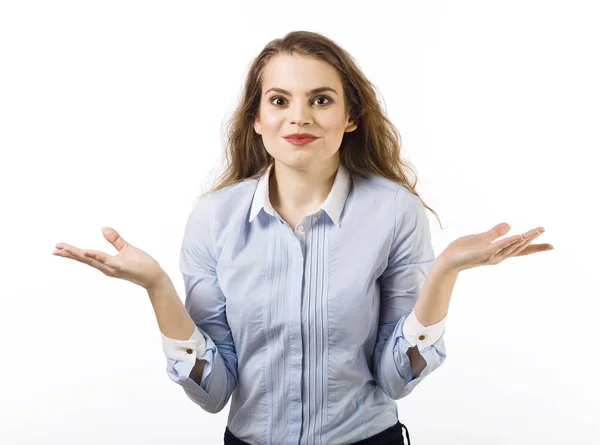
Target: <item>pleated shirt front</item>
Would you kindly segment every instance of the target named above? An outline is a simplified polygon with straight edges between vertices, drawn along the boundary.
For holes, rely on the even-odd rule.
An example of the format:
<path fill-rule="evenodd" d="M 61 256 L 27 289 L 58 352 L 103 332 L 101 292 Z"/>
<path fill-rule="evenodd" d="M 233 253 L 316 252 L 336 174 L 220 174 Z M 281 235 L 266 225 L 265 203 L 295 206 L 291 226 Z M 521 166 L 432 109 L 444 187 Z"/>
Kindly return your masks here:
<path fill-rule="evenodd" d="M 249 179 L 202 196 L 190 213 L 184 233 L 179 266 L 184 279 L 186 295 L 185 305 L 196 325 L 195 337 L 205 346 L 200 357 L 207 361 L 200 385 L 188 377 L 197 357 L 167 354 L 169 378 L 183 387 L 189 398 L 208 412 L 218 412 L 231 400 L 227 427 L 240 439 L 255 445 L 346 444 L 365 439 L 395 424 L 398 419 L 397 401 L 410 393 L 420 381 L 443 363 L 446 355 L 443 335 L 444 320 L 426 328 L 419 324 L 412 310 L 434 258 L 428 218 L 418 197 L 399 184 L 375 175 L 354 175 L 340 164 L 331 192 L 322 205 L 305 215 L 293 228 L 270 206 L 268 188 L 272 165 L 260 179 Z M 406 350 L 416 344 L 428 364 L 417 378 L 413 378 Z"/>

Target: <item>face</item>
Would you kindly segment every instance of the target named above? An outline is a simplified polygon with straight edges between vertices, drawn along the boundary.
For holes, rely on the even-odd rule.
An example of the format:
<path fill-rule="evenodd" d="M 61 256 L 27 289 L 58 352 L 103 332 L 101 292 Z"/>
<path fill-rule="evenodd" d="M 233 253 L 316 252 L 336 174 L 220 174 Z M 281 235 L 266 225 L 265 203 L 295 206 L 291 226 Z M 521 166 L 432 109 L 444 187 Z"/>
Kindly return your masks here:
<path fill-rule="evenodd" d="M 307 169 L 314 165 L 339 161 L 339 149 L 345 132 L 354 131 L 357 127 L 349 118 L 349 113 L 346 112 L 341 80 L 336 70 L 326 62 L 309 57 L 294 55 L 280 55 L 272 58 L 264 68 L 262 90 L 259 114 L 254 125 L 255 131 L 262 136 L 265 148 L 274 159 L 292 168 Z M 310 133 L 318 138 L 305 145 L 294 145 L 283 137 L 294 133 Z M 323 91 L 310 91 L 322 87 L 330 88 Z"/>

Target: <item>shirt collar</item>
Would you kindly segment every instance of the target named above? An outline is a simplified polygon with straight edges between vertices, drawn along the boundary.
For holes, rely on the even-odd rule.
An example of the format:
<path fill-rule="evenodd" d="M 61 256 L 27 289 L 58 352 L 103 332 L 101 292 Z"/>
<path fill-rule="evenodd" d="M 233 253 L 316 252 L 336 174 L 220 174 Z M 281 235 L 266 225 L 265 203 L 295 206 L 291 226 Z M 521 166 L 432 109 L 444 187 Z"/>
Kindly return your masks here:
<path fill-rule="evenodd" d="M 321 205 L 319 209 L 325 211 L 337 226 L 347 196 L 349 192 L 351 181 L 349 171 L 341 164 L 340 164 L 331 190 L 325 201 Z M 264 174 L 258 181 L 253 198 L 252 206 L 249 218 L 249 223 L 256 217 L 263 207 L 265 212 L 273 216 L 275 215 L 274 211 L 269 199 L 269 179 L 273 165 L 273 163 L 271 163 Z"/>

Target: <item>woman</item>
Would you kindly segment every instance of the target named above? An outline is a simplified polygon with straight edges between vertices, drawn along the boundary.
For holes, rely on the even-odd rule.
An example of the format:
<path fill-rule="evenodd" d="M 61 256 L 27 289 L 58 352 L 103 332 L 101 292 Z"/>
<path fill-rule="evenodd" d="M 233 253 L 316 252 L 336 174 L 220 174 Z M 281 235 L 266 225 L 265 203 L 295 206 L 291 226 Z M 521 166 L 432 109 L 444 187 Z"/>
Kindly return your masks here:
<path fill-rule="evenodd" d="M 228 166 L 219 183 L 196 203 L 186 223 L 179 264 L 187 292 L 184 307 L 167 275 L 152 257 L 126 242 L 114 229 L 103 228 L 103 234 L 119 253 L 114 256 L 61 243 L 55 254 L 83 262 L 113 277 L 129 280 L 147 289 L 162 335 L 168 374 L 196 404 L 212 414 L 221 410 L 232 398 L 224 444 L 404 444 L 403 429 L 410 444 L 408 429 L 399 421 L 396 400 L 407 396 L 421 380 L 444 363 L 446 355 L 443 333 L 451 292 L 459 271 L 480 265 L 500 263 L 504 258 L 552 249 L 549 244 L 531 245 L 539 230 L 492 242 L 511 228 L 501 223 L 489 231 L 459 238 L 435 259 L 425 206 L 406 174 L 409 166 L 401 159 L 399 133 L 387 119 L 371 85 L 349 54 L 329 39 L 317 33 L 297 31 L 269 43 L 255 59 L 249 71 L 241 101 L 231 121 L 227 150 Z"/>

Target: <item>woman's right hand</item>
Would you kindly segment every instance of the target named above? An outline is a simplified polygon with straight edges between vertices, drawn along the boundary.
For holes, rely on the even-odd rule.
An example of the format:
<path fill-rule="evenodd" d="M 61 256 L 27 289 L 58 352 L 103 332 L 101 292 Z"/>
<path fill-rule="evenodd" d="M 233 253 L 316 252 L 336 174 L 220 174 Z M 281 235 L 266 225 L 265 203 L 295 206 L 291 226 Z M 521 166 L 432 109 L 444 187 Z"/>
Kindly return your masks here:
<path fill-rule="evenodd" d="M 65 243 L 57 243 L 54 255 L 70 258 L 93 267 L 99 270 L 108 276 L 123 279 L 139 285 L 148 290 L 165 279 L 166 274 L 157 261 L 145 252 L 126 242 L 117 231 L 109 227 L 105 227 L 101 230 L 104 236 L 118 251 L 118 255 L 110 255 L 103 252 L 88 249 L 83 250 Z"/>

